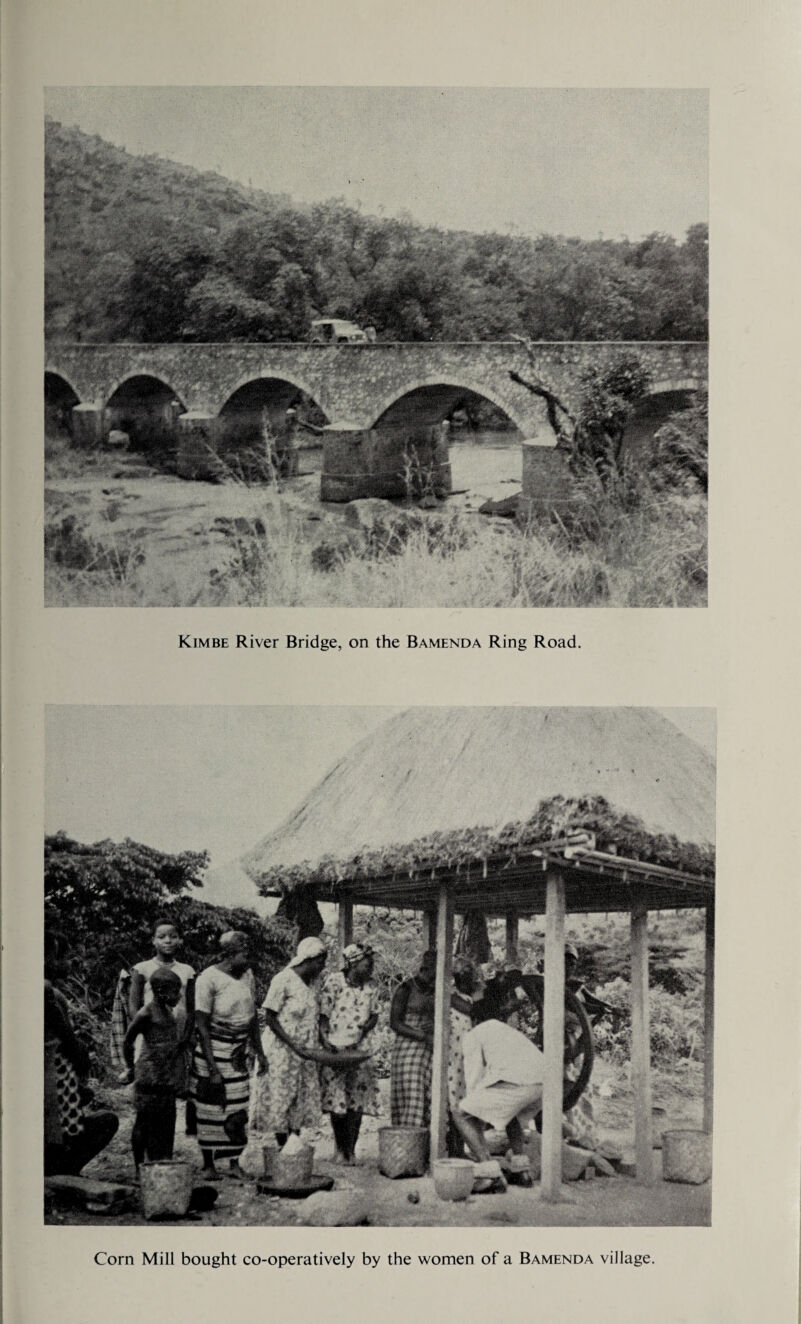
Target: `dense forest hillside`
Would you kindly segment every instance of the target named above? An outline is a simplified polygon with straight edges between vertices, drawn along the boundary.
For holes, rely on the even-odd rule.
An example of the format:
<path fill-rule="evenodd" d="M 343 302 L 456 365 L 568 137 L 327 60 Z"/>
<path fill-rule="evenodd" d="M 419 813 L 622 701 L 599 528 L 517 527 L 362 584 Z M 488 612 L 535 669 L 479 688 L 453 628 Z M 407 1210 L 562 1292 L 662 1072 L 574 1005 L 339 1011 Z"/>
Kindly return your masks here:
<path fill-rule="evenodd" d="M 521 333 L 536 339 L 705 339 L 707 322 L 707 227 L 693 224 L 683 242 L 655 233 L 639 241 L 443 231 L 403 218 L 371 217 L 336 199 L 301 208 L 288 197 L 256 191 L 216 175 L 148 156 L 139 158 L 79 130 L 47 121 L 45 148 L 45 326 L 48 337 L 94 341 L 259 341 L 304 339 L 313 316 L 342 316 L 375 328 L 381 340 L 494 340 Z"/>

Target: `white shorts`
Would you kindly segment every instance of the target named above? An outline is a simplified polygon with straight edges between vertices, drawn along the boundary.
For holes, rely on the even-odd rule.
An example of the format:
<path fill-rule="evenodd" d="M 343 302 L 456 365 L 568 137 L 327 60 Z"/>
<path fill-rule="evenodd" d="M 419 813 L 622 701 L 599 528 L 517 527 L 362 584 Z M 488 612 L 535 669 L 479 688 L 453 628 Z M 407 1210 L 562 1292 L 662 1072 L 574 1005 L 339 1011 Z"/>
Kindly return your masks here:
<path fill-rule="evenodd" d="M 480 1087 L 469 1092 L 461 1101 L 459 1107 L 465 1113 L 491 1124 L 495 1129 L 502 1130 L 517 1116 L 541 1100 L 543 1087 L 542 1083 L 530 1084 L 518 1084 L 502 1081 L 486 1087 Z"/>

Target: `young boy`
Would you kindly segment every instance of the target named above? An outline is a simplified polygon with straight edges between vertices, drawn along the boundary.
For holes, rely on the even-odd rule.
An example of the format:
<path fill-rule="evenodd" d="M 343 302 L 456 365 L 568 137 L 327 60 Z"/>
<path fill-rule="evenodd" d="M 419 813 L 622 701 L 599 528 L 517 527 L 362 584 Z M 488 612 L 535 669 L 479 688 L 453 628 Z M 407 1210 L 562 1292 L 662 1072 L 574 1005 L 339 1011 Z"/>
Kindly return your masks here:
<path fill-rule="evenodd" d="M 128 1069 L 128 1079 L 135 1082 L 134 1097 L 136 1116 L 131 1139 L 133 1154 L 137 1172 L 145 1159 L 152 1161 L 171 1158 L 173 1153 L 176 1113 L 176 1096 L 182 1077 L 182 1047 L 173 1010 L 181 1001 L 182 987 L 180 976 L 164 965 L 150 976 L 151 1000 L 135 1015 L 124 1037 L 124 1054 Z M 135 1056 L 135 1046 L 138 1039 L 142 1041 Z"/>
<path fill-rule="evenodd" d="M 163 919 L 156 922 L 153 932 L 154 956 L 133 966 L 131 972 L 128 1013 L 132 1020 L 141 1008 L 149 1002 L 151 995 L 150 983 L 153 972 L 165 968 L 170 969 L 179 977 L 181 984 L 181 996 L 174 1012 L 180 1037 L 188 1044 L 193 1034 L 194 1006 L 194 985 L 195 973 L 193 967 L 175 959 L 181 947 L 181 936 L 172 921 Z"/>

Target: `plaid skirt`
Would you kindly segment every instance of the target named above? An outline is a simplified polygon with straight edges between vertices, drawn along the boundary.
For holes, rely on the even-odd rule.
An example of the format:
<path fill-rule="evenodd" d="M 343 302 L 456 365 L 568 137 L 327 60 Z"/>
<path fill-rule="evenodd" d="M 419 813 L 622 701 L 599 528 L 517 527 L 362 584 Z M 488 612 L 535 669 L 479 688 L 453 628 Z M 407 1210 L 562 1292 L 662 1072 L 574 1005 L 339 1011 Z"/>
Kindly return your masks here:
<path fill-rule="evenodd" d="M 392 1052 L 390 1102 L 392 1126 L 424 1127 L 428 1125 L 430 1120 L 432 1069 L 432 1048 L 427 1044 L 396 1036 Z"/>
<path fill-rule="evenodd" d="M 225 1090 L 225 1103 L 221 1106 L 197 1098 L 197 1081 L 209 1077 L 209 1067 L 198 1042 L 195 1050 L 190 1093 L 195 1108 L 198 1142 L 203 1149 L 212 1150 L 219 1157 L 236 1158 L 246 1146 L 250 1087 L 247 1059 L 249 1022 L 237 1029 L 212 1021 L 210 1031 L 215 1064 L 222 1077 Z"/>

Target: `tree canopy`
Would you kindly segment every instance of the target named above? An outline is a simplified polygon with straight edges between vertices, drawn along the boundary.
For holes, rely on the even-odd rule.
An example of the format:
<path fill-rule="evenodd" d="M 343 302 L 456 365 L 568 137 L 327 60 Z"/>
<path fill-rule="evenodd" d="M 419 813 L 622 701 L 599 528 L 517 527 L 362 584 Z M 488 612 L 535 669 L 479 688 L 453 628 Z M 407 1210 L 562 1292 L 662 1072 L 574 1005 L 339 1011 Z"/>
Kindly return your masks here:
<path fill-rule="evenodd" d="M 386 218 L 366 215 L 338 198 L 304 207 L 285 197 L 250 189 L 222 177 L 151 157 L 136 157 L 93 137 L 48 120 L 46 128 L 45 198 L 46 260 L 45 323 L 48 336 L 91 341 L 124 340 L 274 341 L 304 339 L 313 316 L 340 316 L 374 328 L 384 340 L 483 340 L 522 335 L 534 340 L 689 340 L 707 337 L 707 226 L 691 225 L 683 242 L 656 232 L 639 241 L 448 231 L 415 223 L 410 217 Z"/>

